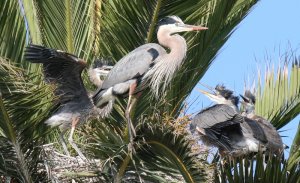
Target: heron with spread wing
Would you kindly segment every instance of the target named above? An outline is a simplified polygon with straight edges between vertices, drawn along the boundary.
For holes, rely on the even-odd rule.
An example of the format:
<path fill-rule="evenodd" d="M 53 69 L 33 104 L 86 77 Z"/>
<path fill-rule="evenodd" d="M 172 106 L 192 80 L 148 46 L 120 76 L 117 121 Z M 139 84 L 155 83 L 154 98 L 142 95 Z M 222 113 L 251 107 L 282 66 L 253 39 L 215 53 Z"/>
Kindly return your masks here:
<path fill-rule="evenodd" d="M 191 127 L 197 131 L 204 143 L 209 145 L 216 146 L 219 150 L 220 154 L 223 156 L 227 155 L 235 157 L 248 154 L 252 152 L 257 152 L 260 150 L 264 151 L 266 149 L 266 145 L 268 141 L 264 131 L 255 121 L 241 115 L 238 108 L 239 98 L 236 96 L 234 96 L 232 91 L 227 89 L 223 86 L 218 85 L 215 89 L 214 93 L 211 93 L 201 90 L 201 92 L 217 104 L 213 106 L 203 110 L 195 116 L 192 120 Z"/>
<path fill-rule="evenodd" d="M 25 52 L 25 59 L 30 62 L 34 63 L 43 64 L 43 71 L 46 82 L 56 85 L 55 93 L 59 98 L 59 103 L 60 105 L 58 109 L 45 123 L 51 126 L 59 126 L 61 131 L 60 138 L 64 150 L 67 155 L 71 155 L 67 149 L 66 143 L 64 139 L 64 135 L 67 130 L 71 128 L 71 131 L 68 139 L 70 144 L 76 151 L 81 158 L 85 159 L 84 155 L 73 141 L 73 133 L 77 124 L 81 124 L 91 118 L 102 117 L 106 116 L 107 114 L 106 108 L 102 109 L 98 109 L 93 102 L 86 89 L 83 83 L 81 76 L 82 71 L 87 67 L 87 63 L 83 60 L 74 55 L 62 51 L 31 44 L 32 45 L 27 46 Z M 90 78 L 93 78 L 92 82 L 96 85 L 101 86 L 102 81 L 100 76 L 105 76 L 112 67 L 98 60 L 95 64 L 100 64 L 89 70 Z"/>

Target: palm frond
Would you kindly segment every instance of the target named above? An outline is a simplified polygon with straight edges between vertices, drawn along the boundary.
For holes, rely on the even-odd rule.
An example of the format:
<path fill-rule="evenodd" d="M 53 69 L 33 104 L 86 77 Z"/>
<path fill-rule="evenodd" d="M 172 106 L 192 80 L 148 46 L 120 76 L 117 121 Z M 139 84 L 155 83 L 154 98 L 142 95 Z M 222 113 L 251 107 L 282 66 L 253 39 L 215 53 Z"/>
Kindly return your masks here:
<path fill-rule="evenodd" d="M 38 1 L 25 0 L 21 0 L 23 1 L 19 1 L 22 9 L 25 15 L 25 18 L 27 22 L 28 36 L 32 43 L 37 44 L 42 44 L 42 35 L 41 37 L 42 32 L 38 16 L 39 14 L 38 10 L 36 7 L 36 2 Z"/>
<path fill-rule="evenodd" d="M 141 125 L 140 130 L 137 131 L 138 135 L 145 141 L 145 145 L 141 146 L 139 151 L 137 151 L 137 155 L 141 161 L 142 159 L 147 167 L 147 164 L 152 171 L 154 166 L 156 170 L 170 175 L 171 176 L 181 175 L 186 182 L 201 182 L 207 179 L 206 175 L 209 171 L 209 165 L 205 163 L 204 159 L 201 158 L 201 154 L 193 149 L 193 146 L 196 146 L 196 142 L 190 138 L 189 133 L 177 133 L 174 127 L 167 125 L 162 125 L 162 123 L 158 122 L 155 124 L 151 124 L 146 120 L 144 124 Z"/>
<path fill-rule="evenodd" d="M 300 125 L 298 125 L 298 128 L 295 136 L 291 147 L 290 150 L 288 161 L 288 170 L 290 170 L 295 164 L 299 164 L 300 160 Z"/>
<path fill-rule="evenodd" d="M 41 172 L 38 171 L 38 164 L 40 160 L 40 156 L 41 148 L 45 141 L 45 135 L 48 129 L 40 122 L 44 121 L 48 114 L 49 104 L 47 104 L 47 99 L 49 102 L 49 89 L 37 86 L 32 82 L 30 77 L 26 76 L 24 71 L 10 64 L 7 60 L 0 58 L 0 89 L 1 93 L 0 106 L 1 110 L 0 121 L 0 137 L 1 141 L 0 146 L 1 160 L 0 171 L 2 175 L 8 176 L 21 182 L 33 182 L 38 181 Z"/>
<path fill-rule="evenodd" d="M 4 58 L 7 58 L 19 63 L 21 62 L 23 57 L 23 53 L 26 37 L 25 21 L 24 21 L 18 1 L 15 1 L 5 0 L 0 2 L 0 37 L 0 56 Z"/>
<path fill-rule="evenodd" d="M 225 160 L 223 165 L 219 165 L 221 170 L 216 172 L 218 177 L 214 182 L 230 182 L 228 183 L 239 182 L 243 183 L 250 182 L 259 182 L 263 183 L 264 182 L 285 183 L 300 182 L 300 169 L 299 164 L 294 164 L 289 170 L 287 161 L 282 162 L 281 157 L 272 156 L 265 161 L 265 157 L 261 154 L 259 154 L 254 157 L 248 157 L 240 158 L 232 160 Z"/>
<path fill-rule="evenodd" d="M 186 133 L 180 133 L 172 126 L 172 122 L 163 125 L 162 119 L 156 115 L 157 117 L 151 117 L 151 123 L 149 118 L 140 119 L 141 121 L 139 124 L 137 131 L 137 139 L 135 139 L 135 153 L 131 156 L 128 152 L 128 133 L 122 131 L 120 124 L 112 124 L 108 122 L 100 122 L 93 124 L 99 126 L 85 133 L 92 134 L 91 142 L 89 150 L 96 159 L 102 158 L 103 163 L 103 169 L 114 178 L 116 182 L 125 181 L 139 181 L 143 180 L 154 181 L 168 180 L 168 177 L 173 177 L 173 181 L 177 181 L 198 182 L 203 180 L 207 180 L 206 173 L 203 168 L 210 169 L 209 165 L 205 163 L 201 153 L 195 150 L 196 142 Z"/>
<path fill-rule="evenodd" d="M 279 67 L 276 74 L 274 68 L 268 67 L 265 73 L 264 82 L 263 84 L 260 72 L 259 75 L 257 87 L 256 102 L 255 107 L 256 113 L 270 120 L 273 125 L 278 129 L 279 129 L 285 125 L 297 116 L 300 112 L 300 99 L 299 95 L 300 89 L 300 79 L 299 81 L 300 71 L 299 60 L 295 57 L 285 57 L 284 65 Z M 287 64 L 292 62 L 290 77 L 288 73 L 289 68 Z"/>
<path fill-rule="evenodd" d="M 95 7 L 94 1 L 89 0 L 87 1 L 72 1 L 68 0 L 64 1 L 56 1 L 34 1 L 30 3 L 23 2 L 25 9 L 31 10 L 33 11 L 26 11 L 26 17 L 29 27 L 29 37 L 32 42 L 36 43 L 35 40 L 36 40 L 40 43 L 36 35 L 40 35 L 41 42 L 45 45 L 54 48 L 59 49 L 78 55 L 78 56 L 87 60 L 94 58 L 92 46 L 95 38 L 94 32 L 93 22 L 98 19 L 93 19 L 95 10 L 94 5 Z"/>

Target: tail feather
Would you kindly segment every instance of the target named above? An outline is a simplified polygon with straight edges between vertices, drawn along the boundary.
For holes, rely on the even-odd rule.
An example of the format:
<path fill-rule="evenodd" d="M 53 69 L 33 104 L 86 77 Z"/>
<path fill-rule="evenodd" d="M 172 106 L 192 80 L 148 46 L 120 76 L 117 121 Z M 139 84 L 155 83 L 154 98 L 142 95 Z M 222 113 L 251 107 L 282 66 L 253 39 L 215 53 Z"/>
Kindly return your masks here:
<path fill-rule="evenodd" d="M 95 93 L 92 98 L 94 105 L 101 108 L 104 106 L 106 106 L 108 102 L 113 101 L 114 101 L 116 97 L 113 93 L 112 88 L 107 88 L 109 89 L 98 89 Z"/>
<path fill-rule="evenodd" d="M 108 116 L 111 112 L 113 108 L 114 100 L 110 100 L 106 105 L 101 108 L 97 108 L 97 114 L 98 114 L 100 118 L 104 118 L 108 117 Z"/>
<path fill-rule="evenodd" d="M 107 89 L 103 89 L 99 88 L 95 93 L 92 98 L 94 105 L 98 108 L 97 111 L 99 115 L 99 117 L 103 118 L 108 116 L 112 110 L 114 102 L 116 98 L 113 94 L 112 89 L 112 88 Z"/>

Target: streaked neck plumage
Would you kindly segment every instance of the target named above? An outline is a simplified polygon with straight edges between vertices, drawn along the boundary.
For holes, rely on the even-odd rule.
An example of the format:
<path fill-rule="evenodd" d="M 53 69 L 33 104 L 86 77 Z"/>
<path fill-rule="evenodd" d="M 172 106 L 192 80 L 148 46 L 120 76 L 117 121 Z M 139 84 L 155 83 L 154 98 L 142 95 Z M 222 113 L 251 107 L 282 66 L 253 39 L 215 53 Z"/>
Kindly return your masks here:
<path fill-rule="evenodd" d="M 165 58 L 169 60 L 173 60 L 173 62 L 177 63 L 178 62 L 182 63 L 181 62 L 185 57 L 187 49 L 187 45 L 185 39 L 181 36 L 178 34 L 171 34 L 173 33 L 166 29 L 160 29 L 157 34 L 157 37 L 159 44 L 165 47 L 170 49 L 170 52 L 166 55 L 164 55 Z M 176 60 L 175 62 L 174 60 L 175 58 Z"/>
<path fill-rule="evenodd" d="M 170 35 L 172 34 L 168 29 L 160 28 L 157 34 L 157 38 L 159 42 L 159 44 L 169 49 L 169 53 L 160 55 L 155 61 L 155 65 L 150 69 L 146 75 L 150 81 L 150 86 L 154 92 L 154 93 L 157 98 L 163 94 L 164 94 L 167 87 L 170 82 L 174 76 L 175 73 L 180 66 L 185 57 L 187 46 L 186 42 L 184 38 L 177 34 Z"/>

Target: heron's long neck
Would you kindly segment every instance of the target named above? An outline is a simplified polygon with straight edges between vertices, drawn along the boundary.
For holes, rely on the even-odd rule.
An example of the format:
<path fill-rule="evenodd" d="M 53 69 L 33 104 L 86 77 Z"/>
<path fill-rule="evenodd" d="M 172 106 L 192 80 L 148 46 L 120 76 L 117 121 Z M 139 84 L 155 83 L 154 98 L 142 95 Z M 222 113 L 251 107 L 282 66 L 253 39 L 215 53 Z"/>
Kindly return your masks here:
<path fill-rule="evenodd" d="M 157 35 L 158 40 L 161 45 L 170 49 L 170 52 L 167 54 L 162 54 L 155 60 L 155 64 L 154 65 L 147 73 L 144 77 L 146 78 L 150 78 L 150 86 L 157 97 L 161 95 L 163 93 L 165 93 L 165 90 L 170 82 L 174 76 L 175 73 L 181 65 L 186 53 L 186 42 L 183 37 L 180 36 L 176 34 L 171 36 L 169 31 L 164 30 L 160 30 Z"/>
<path fill-rule="evenodd" d="M 185 39 L 179 35 L 177 34 L 171 35 L 168 31 L 164 30 L 158 32 L 157 36 L 159 43 L 160 44 L 165 47 L 169 48 L 170 50 L 169 54 L 165 55 L 166 58 L 163 60 L 166 61 L 165 59 L 170 59 L 174 61 L 175 63 L 175 60 L 181 63 L 181 62 L 184 58 L 186 54 L 187 49 L 187 45 Z"/>

